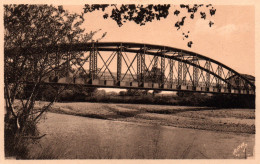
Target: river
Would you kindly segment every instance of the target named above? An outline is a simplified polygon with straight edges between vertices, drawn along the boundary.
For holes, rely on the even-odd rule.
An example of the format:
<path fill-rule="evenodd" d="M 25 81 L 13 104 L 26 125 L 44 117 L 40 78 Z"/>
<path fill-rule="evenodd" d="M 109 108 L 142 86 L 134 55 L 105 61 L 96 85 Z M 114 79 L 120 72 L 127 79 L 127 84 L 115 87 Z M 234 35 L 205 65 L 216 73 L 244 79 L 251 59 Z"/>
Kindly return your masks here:
<path fill-rule="evenodd" d="M 39 123 L 39 129 L 41 133 L 47 135 L 40 140 L 41 146 L 33 145 L 30 152 L 32 158 L 48 158 L 71 159 L 152 159 L 219 159 L 240 158 L 244 158 L 245 154 L 241 146 L 246 145 L 246 152 L 247 156 L 252 156 L 255 142 L 255 135 L 249 134 L 228 133 L 190 129 L 140 123 L 116 121 L 97 119 L 75 116 L 52 113 L 47 113 L 46 119 Z"/>

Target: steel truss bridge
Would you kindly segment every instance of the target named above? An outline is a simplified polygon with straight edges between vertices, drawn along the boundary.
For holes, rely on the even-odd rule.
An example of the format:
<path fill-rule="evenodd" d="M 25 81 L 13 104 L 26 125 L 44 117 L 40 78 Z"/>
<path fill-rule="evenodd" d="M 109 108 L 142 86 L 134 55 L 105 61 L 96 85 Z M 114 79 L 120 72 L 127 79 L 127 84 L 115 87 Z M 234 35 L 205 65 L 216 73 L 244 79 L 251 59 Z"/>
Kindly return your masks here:
<path fill-rule="evenodd" d="M 181 49 L 165 46 L 147 44 L 133 43 L 109 42 L 91 42 L 89 43 L 84 43 L 64 44 L 52 47 L 49 53 L 56 51 L 66 54 L 64 57 L 56 57 L 56 61 L 52 74 L 55 78 L 49 76 L 43 81 L 46 83 L 55 83 L 63 85 L 69 84 L 76 85 L 81 85 L 97 87 L 118 88 L 125 88 L 173 91 L 186 91 L 211 93 L 234 94 L 255 94 L 255 86 L 253 82 L 231 68 L 215 60 L 199 54 Z M 65 66 L 67 71 L 61 71 L 57 69 Z M 82 55 L 71 55 L 76 52 L 80 52 Z"/>

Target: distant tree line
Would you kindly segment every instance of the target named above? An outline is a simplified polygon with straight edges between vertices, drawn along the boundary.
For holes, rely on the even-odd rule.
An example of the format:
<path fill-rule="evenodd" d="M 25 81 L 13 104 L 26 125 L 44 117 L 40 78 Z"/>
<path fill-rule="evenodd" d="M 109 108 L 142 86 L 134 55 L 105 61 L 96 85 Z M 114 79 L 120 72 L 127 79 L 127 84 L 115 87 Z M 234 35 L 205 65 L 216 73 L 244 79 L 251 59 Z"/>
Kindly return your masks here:
<path fill-rule="evenodd" d="M 155 93 L 156 91 L 137 89 L 128 89 L 124 91 L 115 92 L 115 91 L 106 92 L 105 90 L 92 87 L 72 86 L 64 91 L 56 101 L 63 102 L 95 102 L 118 103 L 123 103 L 146 104 L 169 105 L 199 106 L 204 106 L 220 108 L 255 108 L 255 96 L 251 95 L 230 95 L 198 93 L 196 92 L 184 92 L 182 91 L 174 92 L 171 94 Z M 55 92 L 53 92 L 49 89 L 44 89 L 43 93 L 39 99 L 40 100 L 48 101 L 48 99 L 54 96 Z"/>

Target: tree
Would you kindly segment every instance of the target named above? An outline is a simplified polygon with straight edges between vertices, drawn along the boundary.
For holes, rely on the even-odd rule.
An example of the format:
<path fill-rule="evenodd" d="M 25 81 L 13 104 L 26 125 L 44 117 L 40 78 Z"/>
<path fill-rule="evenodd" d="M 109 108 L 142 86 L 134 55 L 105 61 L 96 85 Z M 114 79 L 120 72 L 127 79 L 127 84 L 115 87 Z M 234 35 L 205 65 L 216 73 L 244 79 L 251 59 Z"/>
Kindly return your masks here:
<path fill-rule="evenodd" d="M 186 19 L 193 19 L 197 16 L 204 20 L 207 20 L 207 17 L 215 15 L 216 10 L 211 4 L 207 5 L 199 4 L 188 5 L 180 4 L 179 6 L 175 5 L 165 4 L 159 4 L 153 5 L 155 4 L 139 5 L 131 4 L 127 5 L 123 4 L 122 5 L 110 4 L 112 5 L 104 4 L 100 5 L 94 4 L 96 5 L 90 5 L 86 4 L 84 9 L 84 13 L 93 12 L 97 10 L 101 10 L 104 12 L 103 16 L 104 20 L 109 18 L 113 20 L 117 23 L 119 27 L 128 21 L 133 22 L 141 26 L 146 24 L 147 22 L 151 22 L 155 20 L 166 19 L 169 14 L 173 14 L 174 16 L 179 17 L 174 26 L 178 31 L 184 26 Z M 185 32 L 182 31 L 183 40 L 189 38 L 190 31 Z M 187 44 L 188 47 L 191 47 L 193 43 L 192 41 L 188 41 Z M 215 22 L 208 20 L 210 28 Z M 175 8 L 173 13 L 169 12 L 171 7 Z M 207 9 L 208 13 L 205 12 L 202 8 Z M 181 16 L 182 12 L 185 14 Z"/>
<path fill-rule="evenodd" d="M 163 83 L 164 78 L 165 80 L 165 76 L 162 72 L 161 69 L 156 67 L 152 67 L 152 68 L 149 72 L 148 70 L 145 78 L 146 81 L 156 83 Z"/>
<path fill-rule="evenodd" d="M 161 69 L 153 66 L 151 70 L 146 71 L 144 77 L 145 75 L 145 80 L 143 81 L 148 82 L 156 83 L 161 84 L 162 84 L 164 79 L 165 79 L 165 75 L 162 73 Z M 126 94 L 131 96 L 140 95 L 147 95 L 149 90 L 133 89 L 127 89 L 127 90 Z M 154 94 L 159 93 L 162 91 L 160 90 L 154 90 L 153 93 L 153 97 L 154 95 Z M 140 77 L 141 77 L 141 74 L 137 75 Z"/>
<path fill-rule="evenodd" d="M 72 91 L 73 90 L 75 94 L 83 94 L 87 96 L 93 96 L 93 95 L 97 90 L 97 88 L 95 87 L 86 87 L 82 85 L 79 85 L 72 87 Z M 83 78 L 83 79 L 91 77 L 90 76 L 90 74 L 84 70 L 82 69 L 84 68 L 81 67 L 77 68 L 72 68 L 73 76 L 77 78 Z M 80 64 L 79 62 L 78 64 Z"/>
<path fill-rule="evenodd" d="M 92 39 L 95 32 L 87 33 L 79 26 L 83 23 L 83 19 L 81 15 L 71 14 L 64 10 L 62 6 L 57 7 L 50 5 L 4 5 L 4 73 L 4 91 L 6 108 L 5 125 L 5 134 L 6 148 L 12 149 L 13 152 L 19 153 L 17 149 L 14 148 L 17 143 L 15 143 L 16 136 L 26 136 L 23 138 L 29 138 L 40 137 L 36 127 L 36 125 L 41 117 L 50 107 L 66 87 L 51 87 L 54 89 L 55 95 L 49 103 L 47 103 L 42 107 L 35 107 L 35 102 L 37 97 L 44 87 L 42 85 L 43 81 L 50 76 L 53 72 L 58 72 L 61 74 L 65 72 L 65 67 L 57 66 L 57 61 L 61 62 L 64 57 L 66 57 L 67 53 L 63 53 L 50 49 L 59 44 L 65 43 L 86 42 Z M 76 56 L 80 57 L 81 53 L 72 52 L 70 55 L 75 58 Z M 24 96 L 26 91 L 29 96 Z"/>
<path fill-rule="evenodd" d="M 151 82 L 156 83 L 162 84 L 165 79 L 165 75 L 162 73 L 161 69 L 156 67 L 152 67 L 151 71 L 148 71 L 148 74 L 146 80 Z M 161 90 L 153 90 L 153 95 L 154 97 L 156 93 L 157 94 L 161 92 Z"/>
<path fill-rule="evenodd" d="M 131 96 L 138 96 L 147 95 L 149 90 L 135 89 L 127 89 L 126 94 L 124 95 Z"/>
<path fill-rule="evenodd" d="M 161 90 L 153 90 L 153 96 L 155 96 L 155 94 L 161 93 Z"/>

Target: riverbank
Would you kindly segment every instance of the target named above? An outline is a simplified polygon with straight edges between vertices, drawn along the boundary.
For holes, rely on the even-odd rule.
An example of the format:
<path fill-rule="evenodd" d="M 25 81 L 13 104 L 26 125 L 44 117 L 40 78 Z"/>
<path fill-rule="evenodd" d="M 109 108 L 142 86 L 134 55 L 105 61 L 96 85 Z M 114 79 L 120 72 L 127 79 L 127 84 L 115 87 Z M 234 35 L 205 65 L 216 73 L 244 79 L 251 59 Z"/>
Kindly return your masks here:
<path fill-rule="evenodd" d="M 166 105 L 156 105 L 134 104 L 121 104 L 99 103 L 83 103 L 55 103 L 50 110 L 50 112 L 74 115 L 79 116 L 102 119 L 122 121 L 143 123 L 161 125 L 171 126 L 175 127 L 197 129 L 215 131 L 225 132 L 244 133 L 255 134 L 255 109 L 224 109 L 205 107 L 174 106 Z"/>

